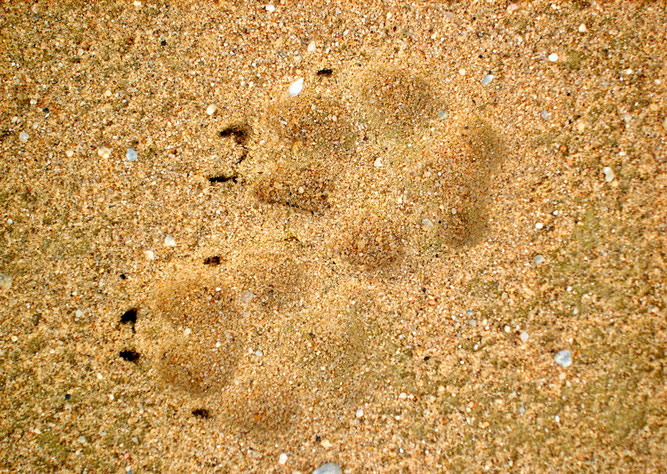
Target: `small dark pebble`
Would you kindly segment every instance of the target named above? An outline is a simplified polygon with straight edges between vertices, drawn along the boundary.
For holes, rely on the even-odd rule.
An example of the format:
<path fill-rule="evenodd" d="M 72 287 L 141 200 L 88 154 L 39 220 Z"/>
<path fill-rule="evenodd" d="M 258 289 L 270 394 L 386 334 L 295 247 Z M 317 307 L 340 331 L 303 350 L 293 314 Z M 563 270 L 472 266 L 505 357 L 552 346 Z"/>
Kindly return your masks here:
<path fill-rule="evenodd" d="M 119 353 L 120 357 L 129 362 L 135 362 L 140 358 L 140 354 L 137 352 L 133 350 L 124 350 Z"/>
<path fill-rule="evenodd" d="M 43 112 L 48 114 L 49 112 L 49 108 L 45 107 L 44 109 L 43 107 Z"/>
<path fill-rule="evenodd" d="M 166 40 L 162 40 L 160 44 L 162 45 L 160 46 L 165 46 L 167 45 L 167 41 Z"/>
<path fill-rule="evenodd" d="M 127 279 L 126 275 L 121 273 L 120 276 L 119 274 L 120 279 L 125 280 Z"/>
<path fill-rule="evenodd" d="M 71 396 L 70 394 L 65 394 L 65 399 L 68 400 L 72 397 Z"/>
<path fill-rule="evenodd" d="M 218 256 L 211 256 L 205 258 L 203 263 L 206 265 L 219 265 L 221 262 L 221 258 Z"/>
<path fill-rule="evenodd" d="M 316 435 L 315 440 L 315 442 L 321 442 L 322 438 L 320 437 L 322 436 Z"/>
<path fill-rule="evenodd" d="M 123 324 L 130 324 L 134 326 L 137 320 L 137 312 L 138 312 L 137 308 L 132 308 L 128 310 L 121 316 L 120 322 Z"/>
<path fill-rule="evenodd" d="M 210 413 L 207 409 L 203 408 L 197 408 L 199 409 L 194 409 L 192 410 L 192 414 L 196 417 L 200 418 L 207 419 L 211 417 Z"/>
<path fill-rule="evenodd" d="M 429 361 L 431 358 L 431 356 L 426 356 L 422 359 L 425 361 Z"/>
<path fill-rule="evenodd" d="M 332 76 L 333 72 L 333 70 L 329 68 L 325 68 L 317 71 L 317 75 L 320 76 L 328 77 Z"/>

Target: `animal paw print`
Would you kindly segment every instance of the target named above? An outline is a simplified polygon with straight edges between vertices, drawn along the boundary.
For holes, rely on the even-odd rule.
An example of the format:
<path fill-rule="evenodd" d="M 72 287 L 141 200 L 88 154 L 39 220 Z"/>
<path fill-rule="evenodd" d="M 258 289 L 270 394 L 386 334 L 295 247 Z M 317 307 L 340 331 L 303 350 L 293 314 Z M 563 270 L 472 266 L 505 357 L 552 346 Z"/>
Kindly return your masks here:
<path fill-rule="evenodd" d="M 168 268 L 151 293 L 155 295 L 142 328 L 144 349 L 155 363 L 157 380 L 169 390 L 209 403 L 216 418 L 229 427 L 259 436 L 291 431 L 307 408 L 317 406 L 324 400 L 333 412 L 367 394 L 383 380 L 393 348 L 389 339 L 394 323 L 372 290 L 379 280 L 387 287 L 439 253 L 455 252 L 478 243 L 488 232 L 489 189 L 505 153 L 502 141 L 483 118 L 472 113 L 441 121 L 437 112 L 447 108 L 445 98 L 429 75 L 381 65 L 362 76 L 343 73 L 312 76 L 300 96 L 269 99 L 262 115 L 244 123 L 229 124 L 220 134 L 223 140 L 232 140 L 239 151 L 232 173 L 209 178 L 224 194 L 226 186 L 241 186 L 246 197 L 257 204 L 265 219 L 266 232 L 240 249 L 201 247 L 193 258 Z"/>

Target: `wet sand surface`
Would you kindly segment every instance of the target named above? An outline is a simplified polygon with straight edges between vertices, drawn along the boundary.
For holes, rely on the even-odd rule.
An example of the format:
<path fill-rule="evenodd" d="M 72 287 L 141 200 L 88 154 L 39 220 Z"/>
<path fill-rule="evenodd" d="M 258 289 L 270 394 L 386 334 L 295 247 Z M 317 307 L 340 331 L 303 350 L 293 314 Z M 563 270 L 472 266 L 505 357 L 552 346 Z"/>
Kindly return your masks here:
<path fill-rule="evenodd" d="M 665 2 L 398 2 L 38 1 L 0 3 L 0 203 L 0 452 L 2 472 L 311 472 L 326 462 L 336 462 L 344 472 L 557 472 L 568 471 L 663 472 L 665 455 L 665 205 L 665 31 Z"/>

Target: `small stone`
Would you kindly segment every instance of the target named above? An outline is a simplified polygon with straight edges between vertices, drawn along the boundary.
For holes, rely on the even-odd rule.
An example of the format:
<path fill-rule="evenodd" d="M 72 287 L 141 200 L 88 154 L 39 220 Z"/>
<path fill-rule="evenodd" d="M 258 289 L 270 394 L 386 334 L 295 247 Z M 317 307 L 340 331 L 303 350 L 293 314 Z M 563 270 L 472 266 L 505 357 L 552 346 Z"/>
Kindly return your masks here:
<path fill-rule="evenodd" d="M 506 325 L 504 327 L 504 331 L 507 333 L 509 333 L 511 330 L 510 326 Z"/>
<path fill-rule="evenodd" d="M 164 240 L 164 245 L 168 247 L 174 247 L 176 246 L 176 242 L 174 238 L 170 235 L 167 235 Z"/>
<path fill-rule="evenodd" d="M 491 74 L 487 74 L 482 80 L 482 85 L 486 86 L 492 82 L 495 76 Z"/>
<path fill-rule="evenodd" d="M 106 147 L 101 147 L 97 149 L 97 152 L 98 156 L 104 159 L 108 159 L 109 158 L 112 150 Z"/>
<path fill-rule="evenodd" d="M 519 407 L 519 413 L 521 414 L 525 414 L 526 410 L 524 407 Z"/>
<path fill-rule="evenodd" d="M 422 219 L 421 223 L 424 227 L 429 228 L 435 227 L 432 221 L 428 219 L 424 218 L 426 219 Z"/>
<path fill-rule="evenodd" d="M 545 120 L 549 120 L 553 117 L 552 116 L 551 112 L 546 111 L 542 111 L 541 114 L 541 118 Z"/>
<path fill-rule="evenodd" d="M 587 30 L 587 26 L 583 23 L 579 25 L 578 30 L 581 33 L 585 33 Z"/>
<path fill-rule="evenodd" d="M 511 3 L 507 8 L 507 12 L 510 14 L 517 10 L 518 10 L 519 6 L 515 3 Z"/>
<path fill-rule="evenodd" d="M 81 435 L 78 439 L 80 443 L 85 443 L 87 441 L 85 436 Z"/>
<path fill-rule="evenodd" d="M 328 449 L 332 447 L 333 446 L 331 442 L 329 440 L 325 439 L 323 440 L 322 440 L 320 444 L 325 448 Z"/>
<path fill-rule="evenodd" d="M 381 158 L 377 158 L 374 162 L 374 167 L 379 168 L 381 168 L 383 165 L 382 159 Z"/>
<path fill-rule="evenodd" d="M 275 11 L 275 6 L 271 4 L 268 4 L 264 7 L 267 12 L 272 13 Z"/>
<path fill-rule="evenodd" d="M 130 148 L 126 151 L 126 159 L 129 161 L 133 162 L 137 160 L 138 156 L 137 152 L 134 149 Z"/>
<path fill-rule="evenodd" d="M 144 251 L 144 256 L 145 256 L 147 260 L 154 260 L 155 256 L 153 251 L 149 250 L 145 250 L 147 251 Z"/>
<path fill-rule="evenodd" d="M 359 408 L 361 409 L 356 410 L 356 412 L 355 414 L 358 419 L 362 418 L 364 416 L 364 412 L 363 409 Z"/>
<path fill-rule="evenodd" d="M 304 79 L 303 78 L 299 78 L 290 85 L 288 90 L 290 97 L 294 97 L 298 96 L 301 92 L 303 88 L 304 83 Z"/>
<path fill-rule="evenodd" d="M 458 72 L 460 74 L 458 75 L 464 76 L 466 74 L 466 70 L 464 68 L 460 68 Z"/>
<path fill-rule="evenodd" d="M 520 334 L 520 339 L 524 344 L 529 338 L 529 336 L 527 332 L 526 331 L 522 331 Z"/>
<path fill-rule="evenodd" d="M 279 464 L 283 465 L 286 464 L 288 457 L 286 453 L 281 453 L 279 457 Z"/>
<path fill-rule="evenodd" d="M 210 116 L 214 115 L 217 109 L 216 105 L 212 104 L 211 104 L 207 107 L 206 112 L 206 114 Z"/>
<path fill-rule="evenodd" d="M 542 255 L 538 254 L 533 259 L 534 264 L 537 265 L 544 263 L 545 259 Z"/>
<path fill-rule="evenodd" d="M 615 178 L 615 174 L 612 168 L 610 167 L 604 167 L 602 171 L 605 177 L 605 181 L 608 182 L 612 182 Z"/>
<path fill-rule="evenodd" d="M 329 462 L 322 465 L 318 468 L 313 471 L 312 474 L 342 474 L 342 469 L 337 463 Z"/>
<path fill-rule="evenodd" d="M 247 303 L 251 301 L 255 298 L 256 298 L 256 295 L 251 292 L 247 290 L 245 290 L 242 294 L 240 298 L 241 302 L 243 303 Z"/>
<path fill-rule="evenodd" d="M 442 110 L 437 113 L 437 118 L 440 120 L 446 120 L 448 117 L 448 113 L 446 110 Z"/>
<path fill-rule="evenodd" d="M 548 57 L 547 59 L 551 62 L 557 62 L 558 60 L 558 55 L 555 53 L 551 53 Z"/>
<path fill-rule="evenodd" d="M 26 131 L 21 131 L 23 132 L 20 132 L 19 137 L 20 141 L 25 143 L 26 142 L 28 141 L 29 137 L 28 133 L 24 132 Z"/>
<path fill-rule="evenodd" d="M 586 123 L 585 121 L 580 119 L 580 120 L 577 121 L 576 125 L 577 131 L 581 133 L 582 132 L 584 131 L 586 127 Z"/>
<path fill-rule="evenodd" d="M 83 312 L 81 309 L 77 309 L 75 312 L 75 316 L 77 319 L 82 317 L 84 313 Z"/>
<path fill-rule="evenodd" d="M 316 51 L 316 45 L 315 41 L 310 41 L 307 47 L 307 51 L 311 53 Z"/>
<path fill-rule="evenodd" d="M 535 229 L 539 230 L 543 229 L 544 226 L 543 223 L 539 222 L 538 221 L 535 225 Z"/>
<path fill-rule="evenodd" d="M 254 352 L 257 357 L 262 357 L 264 355 L 262 350 L 260 349 L 258 349 Z"/>
<path fill-rule="evenodd" d="M 0 273 L 0 290 L 4 291 L 8 291 L 12 286 L 13 282 L 13 278 L 5 274 Z"/>
<path fill-rule="evenodd" d="M 403 392 L 399 394 L 399 399 L 403 400 L 406 399 L 407 399 L 407 394 L 404 392 Z"/>
<path fill-rule="evenodd" d="M 65 154 L 69 158 L 73 157 L 74 153 L 74 151 L 72 150 L 67 150 Z"/>
<path fill-rule="evenodd" d="M 572 364 L 572 360 L 571 353 L 569 350 L 561 350 L 555 355 L 554 360 L 556 363 L 562 367 L 568 367 Z"/>
<path fill-rule="evenodd" d="M 133 3 L 134 6 L 138 8 L 141 8 L 142 6 L 142 2 L 138 0 L 135 0 Z"/>
<path fill-rule="evenodd" d="M 184 334 L 186 337 L 191 335 L 192 333 L 192 329 L 188 327 L 189 328 L 185 328 L 184 333 Z"/>

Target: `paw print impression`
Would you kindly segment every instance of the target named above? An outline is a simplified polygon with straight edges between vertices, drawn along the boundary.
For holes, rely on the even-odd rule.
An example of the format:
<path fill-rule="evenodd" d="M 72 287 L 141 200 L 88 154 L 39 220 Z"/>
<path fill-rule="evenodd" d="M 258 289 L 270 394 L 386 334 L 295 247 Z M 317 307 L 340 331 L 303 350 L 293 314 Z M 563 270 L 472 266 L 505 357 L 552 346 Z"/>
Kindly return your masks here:
<path fill-rule="evenodd" d="M 205 262 L 204 257 L 166 269 L 153 292 L 152 315 L 144 330 L 160 383 L 179 394 L 209 400 L 214 419 L 239 432 L 263 437 L 298 431 L 299 420 L 316 405 L 333 417 L 347 404 L 371 395 L 382 384 L 396 348 L 391 345 L 395 322 L 386 306 L 387 295 L 404 290 L 402 276 L 416 274 L 438 254 L 458 255 L 481 242 L 490 231 L 488 219 L 493 178 L 506 154 L 503 142 L 487 119 L 461 105 L 448 107 L 446 95 L 428 73 L 382 65 L 364 75 L 339 73 L 308 77 L 302 94 L 289 98 L 284 91 L 266 100 L 259 117 L 248 118 L 247 125 L 225 128 L 244 154 L 233 170 L 240 182 L 224 184 L 241 189 L 243 205 L 251 203 L 258 220 L 256 236 L 232 247 L 231 240 L 202 241 L 196 255 L 225 255 Z M 438 112 L 451 109 L 446 121 Z"/>

